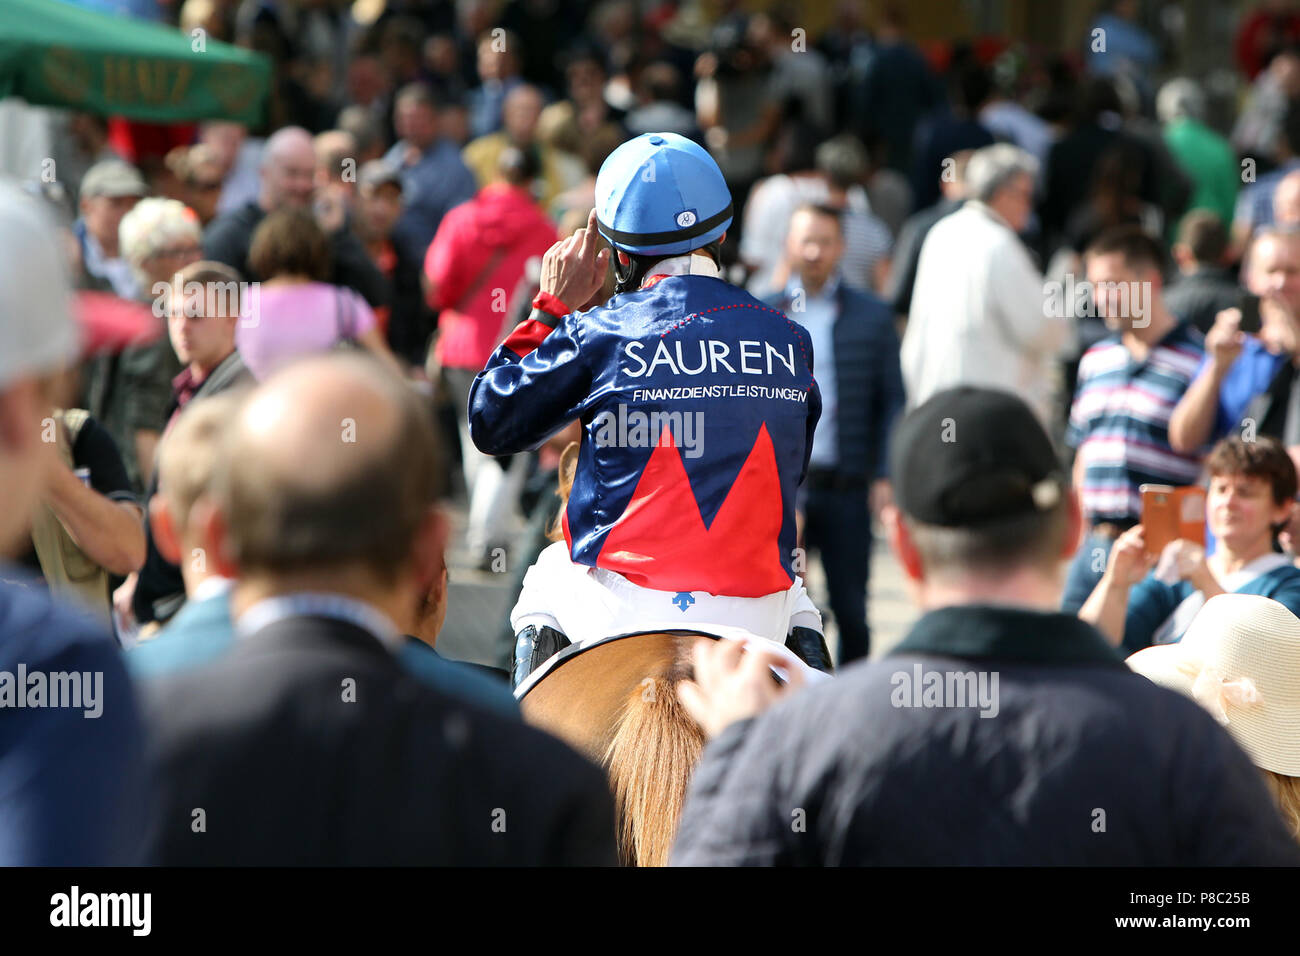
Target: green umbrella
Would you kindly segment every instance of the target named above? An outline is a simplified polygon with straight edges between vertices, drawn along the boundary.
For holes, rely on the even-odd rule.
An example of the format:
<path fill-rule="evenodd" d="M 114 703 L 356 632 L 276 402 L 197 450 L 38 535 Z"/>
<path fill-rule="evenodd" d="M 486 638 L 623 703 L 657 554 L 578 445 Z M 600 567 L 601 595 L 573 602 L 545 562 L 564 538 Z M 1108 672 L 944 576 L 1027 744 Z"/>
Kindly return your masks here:
<path fill-rule="evenodd" d="M 148 122 L 171 123 L 203 119 L 227 119 L 254 125 L 260 122 L 270 79 L 270 66 L 265 56 L 199 35 L 190 36 L 162 25 L 85 10 L 59 0 L 1 0 L 0 5 L 0 97 L 18 96 L 33 104 L 59 106 L 102 115 L 115 115 Z"/>

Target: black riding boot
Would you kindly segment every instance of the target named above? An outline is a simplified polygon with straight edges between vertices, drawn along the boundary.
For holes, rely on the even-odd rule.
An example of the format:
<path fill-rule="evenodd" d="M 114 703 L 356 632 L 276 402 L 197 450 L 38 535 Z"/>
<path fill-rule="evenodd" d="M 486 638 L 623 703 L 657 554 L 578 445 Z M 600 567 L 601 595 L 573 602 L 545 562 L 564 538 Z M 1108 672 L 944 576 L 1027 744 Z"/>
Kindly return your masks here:
<path fill-rule="evenodd" d="M 786 642 L 786 647 L 792 651 L 805 663 L 814 669 L 827 673 L 834 673 L 830 654 L 823 635 L 814 629 L 797 626 L 792 628 Z"/>
<path fill-rule="evenodd" d="M 530 625 L 519 632 L 516 638 L 514 664 L 512 672 L 512 689 L 516 688 L 539 666 L 551 657 L 571 644 L 564 634 L 548 626 L 537 627 Z"/>

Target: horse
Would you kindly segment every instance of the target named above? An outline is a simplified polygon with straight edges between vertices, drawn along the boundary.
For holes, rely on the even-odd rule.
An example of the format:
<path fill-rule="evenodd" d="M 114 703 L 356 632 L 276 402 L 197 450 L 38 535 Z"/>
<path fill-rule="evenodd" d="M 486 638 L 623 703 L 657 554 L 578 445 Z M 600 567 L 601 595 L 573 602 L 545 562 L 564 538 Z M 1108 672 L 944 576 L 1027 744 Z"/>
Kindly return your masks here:
<path fill-rule="evenodd" d="M 616 801 L 618 858 L 626 865 L 665 866 L 675 837 L 690 778 L 705 743 L 704 731 L 678 700 L 677 685 L 692 676 L 691 652 L 696 641 L 716 637 L 691 631 L 660 631 L 617 635 L 586 646 L 572 646 L 559 653 L 530 676 L 516 691 L 525 720 L 559 737 L 605 769 Z"/>

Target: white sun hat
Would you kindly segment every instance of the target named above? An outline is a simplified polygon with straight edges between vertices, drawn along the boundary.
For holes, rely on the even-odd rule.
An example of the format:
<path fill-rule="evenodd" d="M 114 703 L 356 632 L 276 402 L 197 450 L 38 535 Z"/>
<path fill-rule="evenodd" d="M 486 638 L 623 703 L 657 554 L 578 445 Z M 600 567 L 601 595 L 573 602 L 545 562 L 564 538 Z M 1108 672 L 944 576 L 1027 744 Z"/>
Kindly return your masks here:
<path fill-rule="evenodd" d="M 1229 731 L 1258 767 L 1286 776 L 1300 777 L 1300 620 L 1279 602 L 1257 595 L 1229 593 L 1216 596 L 1206 602 L 1179 643 L 1146 648 L 1127 658 L 1128 667 L 1159 685 L 1174 689 L 1199 702 Z"/>
<path fill-rule="evenodd" d="M 22 377 L 52 372 L 76 360 L 79 344 L 78 331 L 73 318 L 71 290 L 65 258 L 54 223 L 36 199 L 11 182 L 0 180 L 0 388 Z"/>

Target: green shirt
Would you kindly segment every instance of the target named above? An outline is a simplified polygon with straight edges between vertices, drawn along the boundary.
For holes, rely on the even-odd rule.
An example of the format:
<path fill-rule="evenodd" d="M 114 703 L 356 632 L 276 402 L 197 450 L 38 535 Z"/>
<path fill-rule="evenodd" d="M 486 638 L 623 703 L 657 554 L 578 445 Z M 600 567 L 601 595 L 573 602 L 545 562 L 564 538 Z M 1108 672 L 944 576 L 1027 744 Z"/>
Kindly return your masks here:
<path fill-rule="evenodd" d="M 1203 124 L 1193 119 L 1183 118 L 1169 123 L 1164 129 L 1164 138 L 1167 146 L 1179 165 L 1193 181 L 1194 189 L 1187 210 L 1203 208 L 1215 212 L 1226 227 L 1233 221 L 1235 199 L 1240 183 L 1240 173 L 1235 152 L 1225 139 Z M 1177 229 L 1177 223 L 1170 223 L 1171 235 Z"/>

